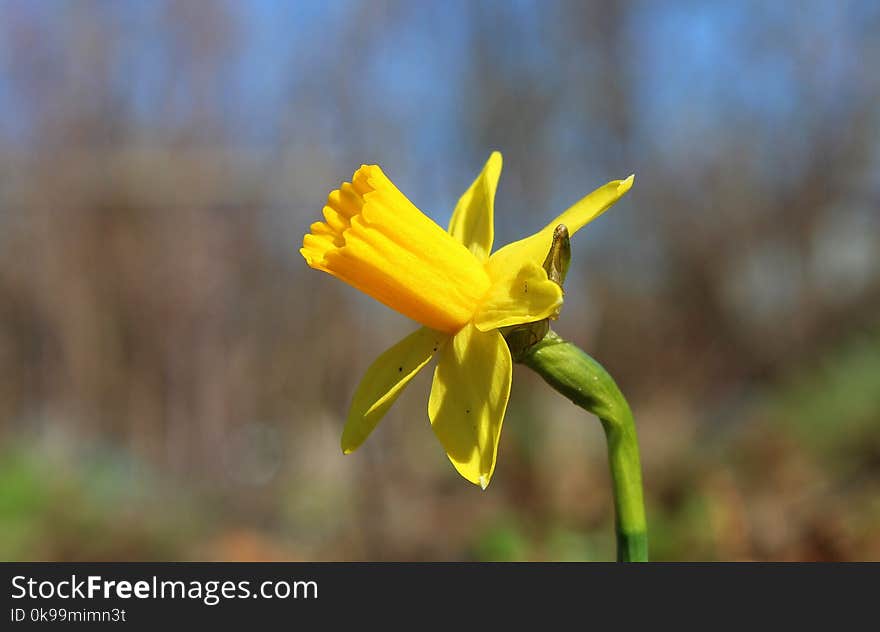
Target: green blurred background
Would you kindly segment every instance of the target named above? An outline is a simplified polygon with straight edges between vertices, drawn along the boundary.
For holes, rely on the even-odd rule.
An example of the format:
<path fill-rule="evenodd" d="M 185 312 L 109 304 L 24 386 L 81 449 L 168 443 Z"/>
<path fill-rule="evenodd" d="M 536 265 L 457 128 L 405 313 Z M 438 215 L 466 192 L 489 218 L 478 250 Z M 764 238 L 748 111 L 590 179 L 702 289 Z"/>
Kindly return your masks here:
<path fill-rule="evenodd" d="M 506 161 L 496 203 L 497 245 L 534 231 L 594 187 L 635 172 L 636 184 L 624 201 L 576 237 L 563 317 L 554 327 L 607 366 L 631 401 L 640 434 L 653 558 L 664 560 L 880 560 L 880 72 L 880 4 L 873 2 L 402 2 L 0 1 L 0 560 L 613 560 L 612 508 L 602 428 L 523 367 L 517 367 L 494 480 L 486 493 L 461 480 L 448 463 L 426 420 L 429 372 L 414 381 L 364 447 L 344 458 L 337 445 L 350 396 L 372 358 L 415 325 L 306 264 L 296 251 L 329 192 L 363 163 L 378 163 L 412 201 L 441 224 L 494 148 Z"/>

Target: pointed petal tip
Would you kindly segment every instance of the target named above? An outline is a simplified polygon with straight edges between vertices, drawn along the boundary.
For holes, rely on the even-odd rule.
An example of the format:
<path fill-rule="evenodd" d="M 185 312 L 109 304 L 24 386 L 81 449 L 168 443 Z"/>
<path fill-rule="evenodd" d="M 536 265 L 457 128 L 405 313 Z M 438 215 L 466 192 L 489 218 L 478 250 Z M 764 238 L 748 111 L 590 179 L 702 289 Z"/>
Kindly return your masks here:
<path fill-rule="evenodd" d="M 359 440 L 354 439 L 346 432 L 344 432 L 340 442 L 340 447 L 343 455 L 349 455 L 358 449 L 363 442 L 363 440 Z"/>
<path fill-rule="evenodd" d="M 486 490 L 489 484 L 489 477 L 485 474 L 481 474 L 479 477 L 479 485 L 483 491 L 487 491 Z"/>
<path fill-rule="evenodd" d="M 618 193 L 621 195 L 625 194 L 631 188 L 634 183 L 634 174 L 630 174 L 626 179 L 622 180 L 618 186 Z"/>

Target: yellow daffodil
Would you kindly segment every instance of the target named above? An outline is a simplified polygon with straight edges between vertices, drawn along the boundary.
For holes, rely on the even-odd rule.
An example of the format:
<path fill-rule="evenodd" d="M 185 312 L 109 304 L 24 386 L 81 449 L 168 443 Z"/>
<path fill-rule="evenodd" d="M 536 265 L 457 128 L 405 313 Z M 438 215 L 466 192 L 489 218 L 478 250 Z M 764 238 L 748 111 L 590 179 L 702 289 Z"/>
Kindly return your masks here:
<path fill-rule="evenodd" d="M 494 237 L 494 198 L 502 166 L 502 155 L 494 151 L 479 175 L 457 203 L 447 232 L 425 215 L 400 192 L 377 165 L 364 165 L 354 173 L 352 181 L 331 192 L 323 209 L 324 221 L 312 224 L 300 251 L 309 266 L 333 275 L 423 325 L 380 355 L 367 371 L 354 396 L 342 437 L 342 449 L 347 455 L 361 445 L 406 386 L 435 355 L 439 355 L 427 410 L 433 429 L 457 471 L 469 481 L 485 489 L 493 474 L 502 424 L 510 392 L 512 357 L 499 328 L 539 321 L 557 315 L 563 300 L 560 286 L 549 279 L 542 265 L 551 245 L 555 226 L 563 223 L 572 235 L 615 203 L 630 189 L 634 178 L 612 181 L 585 197 L 536 234 L 510 244 L 490 255 Z"/>

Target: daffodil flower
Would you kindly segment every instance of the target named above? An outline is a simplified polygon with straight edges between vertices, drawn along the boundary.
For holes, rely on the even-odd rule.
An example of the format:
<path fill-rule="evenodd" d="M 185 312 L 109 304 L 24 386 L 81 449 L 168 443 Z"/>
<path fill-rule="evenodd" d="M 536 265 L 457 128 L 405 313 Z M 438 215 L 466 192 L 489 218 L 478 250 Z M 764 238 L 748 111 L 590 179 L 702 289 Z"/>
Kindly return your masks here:
<path fill-rule="evenodd" d="M 404 197 L 377 165 L 364 165 L 354 173 L 352 181 L 331 192 L 323 211 L 324 221 L 312 224 L 300 251 L 310 267 L 329 273 L 423 325 L 387 350 L 369 368 L 354 395 L 340 444 L 347 455 L 361 445 L 415 375 L 438 355 L 427 411 L 431 425 L 456 470 L 467 480 L 486 489 L 494 472 L 500 435 L 511 386 L 512 358 L 500 328 L 540 321 L 558 315 L 563 299 L 562 291 L 542 267 L 558 224 L 564 224 L 572 235 L 615 203 L 630 189 L 634 178 L 612 181 L 591 193 L 532 236 L 509 244 L 491 255 L 494 237 L 494 198 L 502 166 L 501 153 L 493 152 L 480 174 L 458 201 L 446 232 Z"/>

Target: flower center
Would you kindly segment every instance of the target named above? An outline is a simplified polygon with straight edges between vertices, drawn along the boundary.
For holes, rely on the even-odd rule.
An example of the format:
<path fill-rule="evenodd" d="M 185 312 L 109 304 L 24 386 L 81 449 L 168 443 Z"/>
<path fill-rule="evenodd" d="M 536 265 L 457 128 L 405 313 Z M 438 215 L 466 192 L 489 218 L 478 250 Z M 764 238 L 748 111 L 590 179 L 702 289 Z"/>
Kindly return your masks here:
<path fill-rule="evenodd" d="M 330 273 L 395 310 L 432 329 L 453 334 L 471 320 L 480 301 L 489 289 L 490 280 L 482 265 L 473 254 L 413 205 L 375 165 L 361 167 L 354 175 L 352 181 L 331 192 L 323 212 L 326 221 L 312 224 L 311 233 L 305 236 L 301 252 L 310 266 Z"/>

